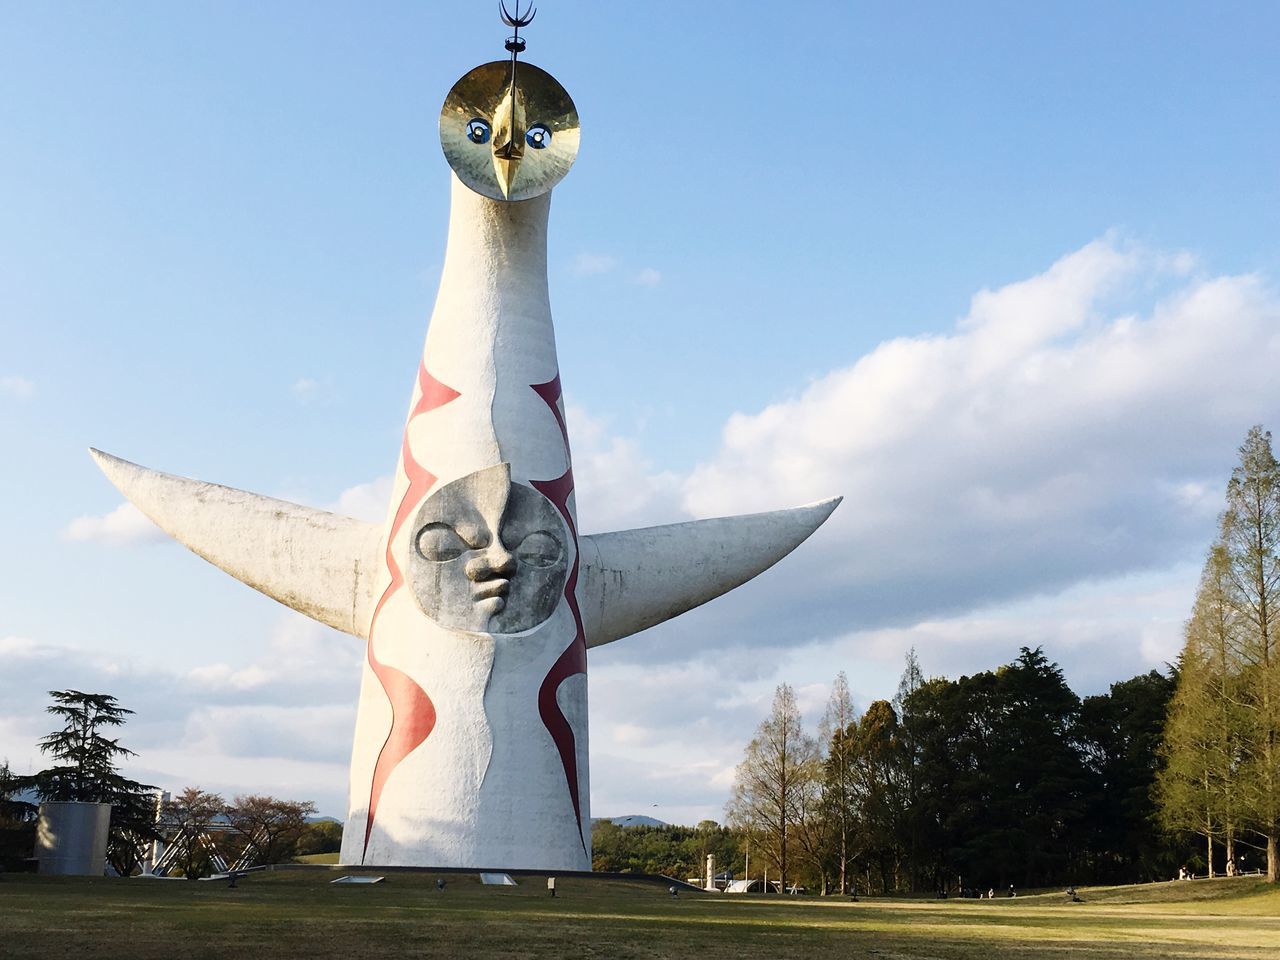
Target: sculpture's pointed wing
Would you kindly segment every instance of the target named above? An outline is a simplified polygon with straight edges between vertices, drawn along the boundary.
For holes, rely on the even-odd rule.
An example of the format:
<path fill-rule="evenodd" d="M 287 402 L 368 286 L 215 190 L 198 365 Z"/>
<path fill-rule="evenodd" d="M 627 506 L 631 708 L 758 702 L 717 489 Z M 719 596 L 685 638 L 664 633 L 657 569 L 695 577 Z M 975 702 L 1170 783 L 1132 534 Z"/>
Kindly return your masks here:
<path fill-rule="evenodd" d="M 168 534 L 228 574 L 293 609 L 344 632 L 364 637 L 368 623 L 381 531 L 380 526 L 240 490 L 158 472 L 96 450 L 89 451 L 110 481 L 140 510 Z"/>
<path fill-rule="evenodd" d="M 588 647 L 598 646 L 651 627 L 706 602 L 750 580 L 792 551 L 821 525 L 840 502 L 840 497 L 793 509 L 704 520 L 582 537 L 581 545 L 583 576 L 577 590 Z"/>

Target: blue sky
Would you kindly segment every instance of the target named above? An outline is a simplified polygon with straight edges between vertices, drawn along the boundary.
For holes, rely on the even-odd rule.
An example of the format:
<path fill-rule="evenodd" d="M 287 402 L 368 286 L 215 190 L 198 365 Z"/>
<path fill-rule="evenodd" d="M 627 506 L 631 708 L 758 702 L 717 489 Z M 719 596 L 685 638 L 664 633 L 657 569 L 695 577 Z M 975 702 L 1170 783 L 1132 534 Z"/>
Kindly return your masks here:
<path fill-rule="evenodd" d="M 529 34 L 529 59 L 556 74 L 577 101 L 585 133 L 578 163 L 553 198 L 550 279 L 587 530 L 850 496 L 826 530 L 774 572 L 705 610 L 592 655 L 593 791 L 600 815 L 657 810 L 678 821 L 719 815 L 734 765 L 776 682 L 794 682 L 815 721 L 834 670 L 845 668 L 862 702 L 890 694 L 907 646 L 936 674 L 986 669 L 1041 641 L 1084 693 L 1172 657 L 1236 447 L 1252 422 L 1275 426 L 1280 206 L 1274 4 L 595 4 L 545 1 Z M 426 4 L 5 4 L 0 51 L 0 434 L 8 469 L 0 473 L 0 757 L 35 763 L 43 690 L 80 684 L 114 692 L 140 712 L 131 731 L 139 772 L 167 785 L 304 794 L 339 813 L 358 673 L 356 644 L 314 628 L 147 532 L 83 453 L 90 444 L 157 468 L 378 517 L 443 257 L 449 181 L 434 125 L 443 94 L 470 67 L 503 54 L 494 3 Z"/>

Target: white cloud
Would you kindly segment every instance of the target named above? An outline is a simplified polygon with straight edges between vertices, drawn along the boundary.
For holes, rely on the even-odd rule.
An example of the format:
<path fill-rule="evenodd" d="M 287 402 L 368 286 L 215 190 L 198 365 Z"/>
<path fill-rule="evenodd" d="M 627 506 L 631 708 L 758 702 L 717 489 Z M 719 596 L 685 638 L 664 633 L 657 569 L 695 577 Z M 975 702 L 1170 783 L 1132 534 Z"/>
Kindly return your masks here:
<path fill-rule="evenodd" d="M 0 378 L 0 394 L 5 394 L 23 402 L 30 399 L 35 395 L 35 385 L 33 381 L 21 376 L 5 376 Z"/>
<path fill-rule="evenodd" d="M 661 283 L 662 277 L 661 273 L 657 270 L 651 267 L 647 267 L 640 270 L 633 279 L 635 284 L 642 286 L 653 287 L 657 286 Z"/>
<path fill-rule="evenodd" d="M 593 417 L 580 407 L 569 404 L 566 413 L 573 449 L 575 489 L 581 528 L 590 533 L 685 520 L 690 518 L 680 505 L 680 478 L 672 472 L 659 470 L 644 456 L 636 440 L 609 433 L 607 421 Z"/>
<path fill-rule="evenodd" d="M 579 276 L 587 276 L 598 275 L 610 272 L 617 266 L 617 259 L 610 255 L 584 252 L 576 255 L 572 263 L 572 271 Z"/>
<path fill-rule="evenodd" d="M 787 621 L 802 633 L 883 622 L 907 623 L 1098 578 L 1169 565 L 1203 552 L 1236 447 L 1253 422 L 1276 422 L 1280 404 L 1272 379 L 1280 358 L 1280 300 L 1258 276 L 1187 277 L 1187 258 L 1152 254 L 1103 238 L 1060 260 L 1043 274 L 974 296 L 968 313 L 949 334 L 888 341 L 848 368 L 832 371 L 792 399 L 729 419 L 719 451 L 695 470 L 684 485 L 684 506 L 698 516 L 753 511 L 843 494 L 845 502 L 813 542 L 802 547 L 803 563 L 784 563 L 792 596 L 766 626 Z"/>
<path fill-rule="evenodd" d="M 125 502 L 103 516 L 86 515 L 72 520 L 63 532 L 64 539 L 74 541 L 93 541 L 116 544 L 167 541 L 167 536 L 131 503 Z"/>
<path fill-rule="evenodd" d="M 19 659 L 30 660 L 50 657 L 50 651 L 43 645 L 28 638 L 13 636 L 0 637 L 0 657 L 15 660 Z"/>
<path fill-rule="evenodd" d="M 305 404 L 312 402 L 318 395 L 320 388 L 319 382 L 311 378 L 303 377 L 295 381 L 290 388 L 291 392 L 300 403 Z"/>
<path fill-rule="evenodd" d="M 353 486 L 342 491 L 335 503 L 328 508 L 334 512 L 357 519 L 372 522 L 382 522 L 386 517 L 393 487 L 393 476 L 387 475 L 366 483 Z"/>

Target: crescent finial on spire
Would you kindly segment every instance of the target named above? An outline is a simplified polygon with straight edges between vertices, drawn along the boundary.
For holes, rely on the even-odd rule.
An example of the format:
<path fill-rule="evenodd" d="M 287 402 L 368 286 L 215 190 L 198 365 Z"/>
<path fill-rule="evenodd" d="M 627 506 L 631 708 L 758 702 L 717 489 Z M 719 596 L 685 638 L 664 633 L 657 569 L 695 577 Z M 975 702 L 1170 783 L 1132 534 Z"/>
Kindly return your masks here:
<path fill-rule="evenodd" d="M 525 12 L 521 13 L 519 0 L 515 0 L 515 14 L 508 10 L 504 0 L 500 0 L 500 10 L 503 23 L 513 28 L 513 36 L 506 41 L 505 48 L 512 53 L 513 65 L 516 56 L 526 48 L 526 42 L 519 37 L 519 28 L 528 26 L 533 20 L 538 10 L 531 5 Z"/>

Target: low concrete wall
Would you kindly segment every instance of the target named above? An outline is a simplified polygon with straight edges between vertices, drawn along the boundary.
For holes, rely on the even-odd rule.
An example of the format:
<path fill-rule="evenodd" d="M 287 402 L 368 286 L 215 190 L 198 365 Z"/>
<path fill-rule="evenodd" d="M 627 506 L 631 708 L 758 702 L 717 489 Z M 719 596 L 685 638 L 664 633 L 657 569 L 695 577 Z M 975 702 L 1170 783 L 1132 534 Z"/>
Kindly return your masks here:
<path fill-rule="evenodd" d="M 112 805 L 105 803 L 68 802 L 45 802 L 40 805 L 35 848 L 35 856 L 39 863 L 38 872 L 44 875 L 87 876 L 103 876 L 105 869 L 106 851 Z"/>
<path fill-rule="evenodd" d="M 562 870 L 540 870 L 501 868 L 482 868 L 351 865 L 336 864 L 284 863 L 267 866 L 270 871 L 335 872 L 369 874 L 466 874 L 477 875 L 483 872 L 507 873 L 513 877 L 540 878 L 552 876 L 605 880 L 641 881 L 658 884 L 667 887 L 674 886 L 682 892 L 707 892 L 684 881 L 657 874 Z"/>

